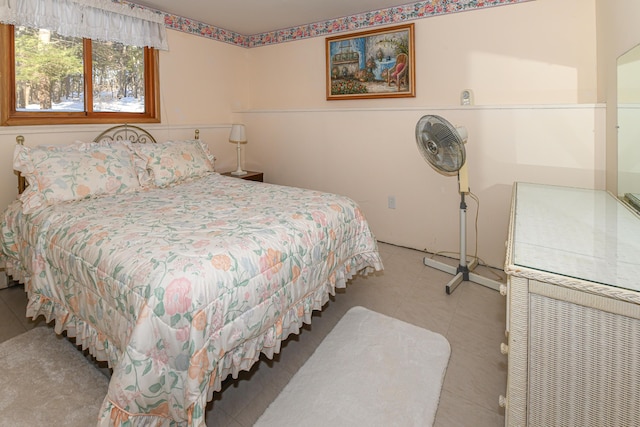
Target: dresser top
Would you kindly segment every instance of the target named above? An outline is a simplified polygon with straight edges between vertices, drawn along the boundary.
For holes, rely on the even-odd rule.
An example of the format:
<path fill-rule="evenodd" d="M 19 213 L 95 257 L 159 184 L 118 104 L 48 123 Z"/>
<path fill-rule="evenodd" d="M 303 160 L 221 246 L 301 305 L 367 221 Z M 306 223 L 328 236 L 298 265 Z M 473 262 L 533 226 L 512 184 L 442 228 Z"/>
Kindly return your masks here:
<path fill-rule="evenodd" d="M 521 267 L 640 292 L 640 218 L 616 198 L 604 191 L 524 183 L 515 183 L 512 230 L 512 253 L 508 255 L 507 264 L 512 263 L 516 270 Z"/>

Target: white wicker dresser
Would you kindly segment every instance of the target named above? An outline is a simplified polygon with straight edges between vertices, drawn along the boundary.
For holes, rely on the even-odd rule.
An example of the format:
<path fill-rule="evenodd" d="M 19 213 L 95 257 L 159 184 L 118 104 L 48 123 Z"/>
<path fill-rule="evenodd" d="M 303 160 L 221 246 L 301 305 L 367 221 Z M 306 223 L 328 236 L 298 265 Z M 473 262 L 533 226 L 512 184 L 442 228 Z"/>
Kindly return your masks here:
<path fill-rule="evenodd" d="M 508 343 L 501 350 L 508 355 L 508 375 L 506 397 L 500 396 L 501 405 L 505 406 L 505 426 L 640 426 L 640 218 L 625 205 L 607 192 L 601 191 L 522 183 L 514 184 L 505 270 L 508 275 L 508 285 L 502 291 L 507 297 L 507 329 Z"/>

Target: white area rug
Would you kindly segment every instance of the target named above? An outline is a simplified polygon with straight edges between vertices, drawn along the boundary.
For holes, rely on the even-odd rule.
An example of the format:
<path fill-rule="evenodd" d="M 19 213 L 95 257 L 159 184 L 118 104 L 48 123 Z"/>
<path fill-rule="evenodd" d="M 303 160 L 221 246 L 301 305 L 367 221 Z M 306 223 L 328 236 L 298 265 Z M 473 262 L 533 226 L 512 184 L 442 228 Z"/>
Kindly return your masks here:
<path fill-rule="evenodd" d="M 79 427 L 96 426 L 99 409 L 108 389 L 108 378 L 96 367 L 67 339 L 56 335 L 52 329 L 47 327 L 37 327 L 32 330 L 0 344 L 0 426 L 52 426 Z"/>
<path fill-rule="evenodd" d="M 348 311 L 291 380 L 254 426 L 351 426 L 433 426 L 442 385 L 450 354 L 450 345 L 442 335 L 360 307 L 354 307 Z"/>

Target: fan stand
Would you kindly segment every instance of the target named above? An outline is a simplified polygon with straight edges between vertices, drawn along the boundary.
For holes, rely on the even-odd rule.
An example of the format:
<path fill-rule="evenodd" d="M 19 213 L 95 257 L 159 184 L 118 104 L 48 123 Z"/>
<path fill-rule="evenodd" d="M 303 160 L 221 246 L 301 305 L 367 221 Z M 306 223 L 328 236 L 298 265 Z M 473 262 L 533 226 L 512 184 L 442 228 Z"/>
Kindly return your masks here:
<path fill-rule="evenodd" d="M 426 266 L 432 267 L 448 273 L 455 276 L 446 284 L 446 292 L 449 296 L 462 281 L 470 281 L 498 291 L 500 290 L 501 283 L 484 277 L 471 272 L 478 264 L 477 258 L 467 264 L 466 257 L 466 214 L 467 206 L 465 200 L 465 194 L 469 192 L 467 182 L 465 165 L 459 170 L 460 202 L 460 256 L 459 265 L 456 267 L 425 257 L 423 261 Z"/>

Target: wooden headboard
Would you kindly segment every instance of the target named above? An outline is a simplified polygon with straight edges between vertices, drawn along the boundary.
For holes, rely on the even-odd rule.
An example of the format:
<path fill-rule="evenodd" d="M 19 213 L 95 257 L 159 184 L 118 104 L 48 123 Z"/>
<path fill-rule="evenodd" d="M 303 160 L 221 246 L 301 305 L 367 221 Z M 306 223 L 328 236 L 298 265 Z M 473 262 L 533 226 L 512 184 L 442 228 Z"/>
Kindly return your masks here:
<path fill-rule="evenodd" d="M 150 133 L 143 129 L 134 125 L 125 124 L 123 125 L 119 125 L 109 128 L 98 135 L 92 142 L 113 141 L 122 141 L 126 140 L 132 143 L 156 143 L 156 141 Z M 18 190 L 19 194 L 22 194 L 28 185 L 25 178 L 18 172 L 16 172 L 18 176 Z M 24 145 L 25 137 L 19 134 L 16 138 L 17 144 Z M 195 129 L 195 139 L 199 139 L 199 129 Z"/>

